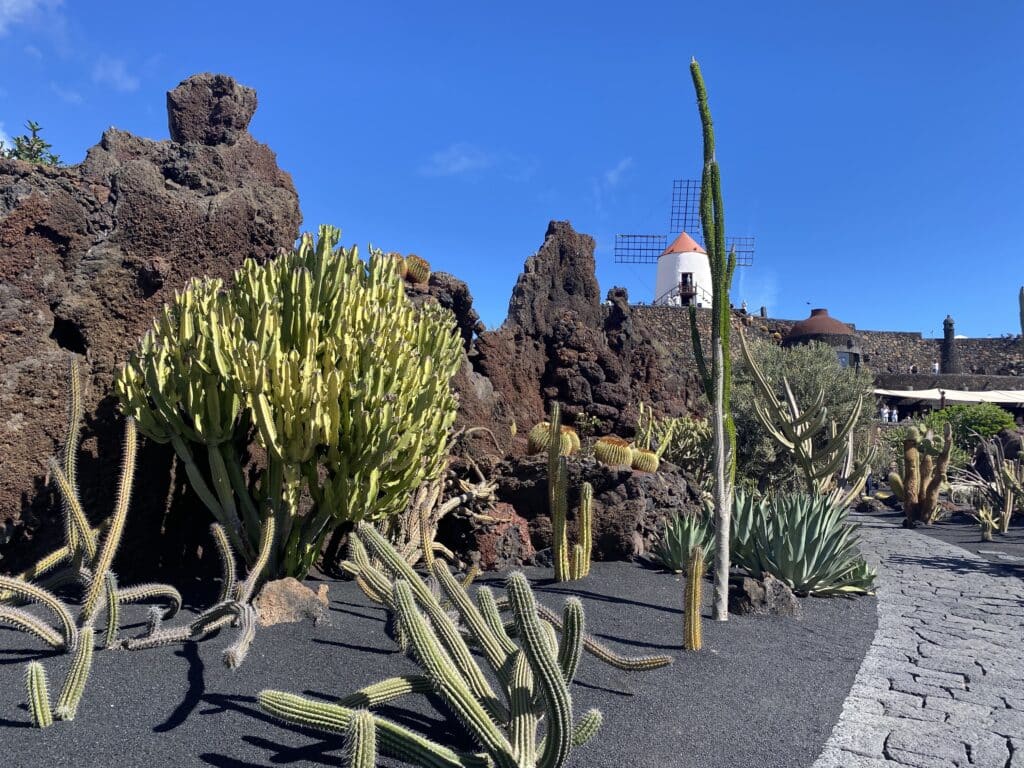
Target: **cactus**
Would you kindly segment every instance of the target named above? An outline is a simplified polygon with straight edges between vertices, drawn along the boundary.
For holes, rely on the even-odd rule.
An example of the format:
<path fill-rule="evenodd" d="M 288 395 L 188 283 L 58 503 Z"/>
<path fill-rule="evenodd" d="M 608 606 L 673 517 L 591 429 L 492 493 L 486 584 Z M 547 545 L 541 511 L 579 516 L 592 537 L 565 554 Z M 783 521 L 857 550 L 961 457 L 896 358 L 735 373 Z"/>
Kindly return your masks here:
<path fill-rule="evenodd" d="M 1019 312 L 1021 339 L 1021 343 L 1024 344 L 1024 286 L 1021 286 L 1018 297 L 1019 305 Z"/>
<path fill-rule="evenodd" d="M 37 661 L 32 661 L 27 665 L 26 680 L 28 707 L 33 723 L 37 728 L 45 728 L 50 726 L 53 722 L 46 672 L 42 664 Z"/>
<path fill-rule="evenodd" d="M 390 252 L 386 255 L 394 261 L 395 267 L 400 279 L 405 280 L 407 277 L 408 271 L 408 267 L 404 258 L 399 252 Z"/>
<path fill-rule="evenodd" d="M 551 422 L 545 421 L 539 423 L 532 428 L 528 434 L 528 453 L 535 454 L 548 450 L 551 443 Z M 573 428 L 562 425 L 559 429 L 559 453 L 563 456 L 569 456 L 579 451 L 581 446 L 579 436 Z"/>
<path fill-rule="evenodd" d="M 372 526 L 362 523 L 353 535 L 388 573 L 379 572 L 387 604 L 393 606 L 413 656 L 424 672 L 383 681 L 330 704 L 276 691 L 262 691 L 257 701 L 264 712 L 290 723 L 334 733 L 351 732 L 355 718 L 372 719 L 380 753 L 423 766 L 495 766 L 499 768 L 559 768 L 566 764 L 572 749 L 587 742 L 601 726 L 601 714 L 593 709 L 574 722 L 570 689 L 586 639 L 582 606 L 574 597 L 566 601 L 560 640 L 522 574 L 514 573 L 507 578 L 508 606 L 513 615 L 511 634 L 507 629 L 491 592 L 481 587 L 476 604 L 438 560 L 432 572 L 458 614 L 464 630 L 482 653 L 475 657 L 438 599 L 395 549 Z M 461 754 L 374 714 L 362 714 L 353 707 L 375 707 L 390 703 L 403 695 L 434 692 L 465 730 L 480 754 Z M 361 550 L 348 565 L 373 579 L 377 569 Z M 495 679 L 500 695 L 487 682 Z M 481 663 L 490 667 L 486 676 L 480 668 Z M 545 725 L 540 739 L 537 727 Z"/>
<path fill-rule="evenodd" d="M 689 309 L 692 343 L 697 366 L 711 410 L 714 488 L 713 495 L 716 521 L 715 620 L 728 620 L 729 528 L 736 463 L 736 432 L 730 405 L 732 382 L 730 346 L 730 304 L 729 293 L 736 264 L 735 251 L 727 252 L 720 175 L 716 157 L 713 124 L 702 74 L 696 59 L 691 59 L 690 69 L 702 125 L 704 162 L 700 198 L 700 211 L 704 242 L 708 257 L 712 279 L 711 335 L 710 341 L 711 362 L 706 361 L 698 324 L 696 307 L 691 305 Z"/>
<path fill-rule="evenodd" d="M 410 254 L 405 258 L 406 272 L 406 279 L 417 284 L 428 284 L 431 273 L 431 269 L 428 261 L 414 254 Z"/>
<path fill-rule="evenodd" d="M 49 625 L 29 612 L 10 606 L 0 606 L 0 624 L 6 624 L 24 632 L 33 635 L 54 649 L 61 650 L 66 648 L 66 638 Z"/>
<path fill-rule="evenodd" d="M 855 461 L 853 433 L 863 408 L 864 395 L 859 396 L 850 415 L 840 428 L 829 418 L 828 411 L 824 404 L 824 391 L 820 389 L 813 403 L 802 407 L 797 401 L 787 379 L 783 378 L 782 383 L 785 394 L 785 402 L 778 397 L 775 390 L 753 357 L 741 331 L 740 338 L 743 358 L 753 378 L 756 394 L 754 402 L 757 418 L 778 444 L 792 455 L 804 479 L 808 494 L 825 496 L 837 488 L 837 476 L 846 487 L 837 503 L 845 507 L 853 503 L 863 490 L 876 450 L 874 446 L 870 447 L 866 456 L 859 462 Z"/>
<path fill-rule="evenodd" d="M 78 705 L 84 692 L 85 686 L 91 669 L 94 647 L 94 636 L 92 627 L 87 627 L 81 631 L 78 644 L 66 679 L 58 698 L 54 713 L 58 720 L 73 720 L 77 712 Z"/>
<path fill-rule="evenodd" d="M 358 710 L 353 715 L 346 734 L 345 757 L 345 765 L 349 768 L 375 768 L 377 755 L 376 744 L 375 722 L 372 714 L 365 710 Z"/>
<path fill-rule="evenodd" d="M 953 444 L 951 423 L 946 422 L 941 439 L 930 430 L 923 433 L 916 425 L 908 428 L 904 439 L 903 465 L 902 474 L 891 472 L 888 478 L 890 486 L 903 505 L 906 526 L 913 526 L 920 522 L 930 525 L 937 519 L 939 513 L 938 498 L 942 486 L 946 481 L 946 476 Z"/>
<path fill-rule="evenodd" d="M 567 465 L 565 457 L 561 456 L 560 447 L 561 424 L 560 419 L 560 405 L 555 401 L 551 407 L 551 419 L 549 425 L 549 437 L 547 446 L 548 458 L 548 499 L 552 528 L 552 551 L 556 581 L 565 581 L 569 575 L 569 557 L 567 537 Z"/>
<path fill-rule="evenodd" d="M 599 439 L 594 446 L 594 456 L 601 463 L 613 466 L 631 466 L 633 459 L 633 450 L 628 442 L 620 438 L 612 436 L 606 436 Z"/>
<path fill-rule="evenodd" d="M 414 490 L 441 473 L 457 405 L 450 382 L 460 364 L 462 345 L 450 312 L 434 303 L 418 309 L 407 299 L 392 257 L 373 249 L 367 265 L 356 249 L 336 248 L 341 232 L 333 227 L 321 227 L 318 240 L 304 234 L 297 250 L 263 264 L 247 259 L 227 289 L 219 279 L 195 280 L 175 295 L 114 381 L 124 412 L 134 417 L 146 438 L 173 445 L 192 486 L 226 534 L 240 558 L 251 570 L 256 560 L 263 508 L 269 505 L 277 519 L 269 575 L 304 577 L 335 528 L 348 521 L 387 519 L 405 509 Z M 268 458 L 254 492 L 249 488 L 242 467 L 251 433 Z M 309 496 L 313 508 L 299 513 L 300 498 Z M 410 275 L 416 261 L 409 256 Z"/>
<path fill-rule="evenodd" d="M 75 646 L 77 635 L 74 620 L 66 606 L 51 592 L 34 584 L 10 577 L 0 576 L 0 590 L 22 600 L 37 603 L 47 608 L 57 619 L 60 626 L 62 641 L 62 647 L 67 650 L 72 650 Z"/>
<path fill-rule="evenodd" d="M 582 486 L 578 518 L 578 543 L 574 545 L 572 561 L 570 571 L 570 580 L 577 580 L 588 575 L 590 571 L 593 540 L 593 527 L 592 514 L 593 488 L 590 483 L 584 482 Z"/>
<path fill-rule="evenodd" d="M 702 647 L 702 600 L 703 582 L 705 567 L 705 553 L 702 547 L 698 545 L 693 548 L 690 555 L 685 588 L 684 611 L 684 649 L 691 651 L 699 651 Z"/>
<path fill-rule="evenodd" d="M 633 454 L 632 463 L 631 465 L 633 469 L 644 472 L 653 473 L 657 471 L 660 463 L 658 455 L 653 451 L 642 449 L 636 449 Z"/>

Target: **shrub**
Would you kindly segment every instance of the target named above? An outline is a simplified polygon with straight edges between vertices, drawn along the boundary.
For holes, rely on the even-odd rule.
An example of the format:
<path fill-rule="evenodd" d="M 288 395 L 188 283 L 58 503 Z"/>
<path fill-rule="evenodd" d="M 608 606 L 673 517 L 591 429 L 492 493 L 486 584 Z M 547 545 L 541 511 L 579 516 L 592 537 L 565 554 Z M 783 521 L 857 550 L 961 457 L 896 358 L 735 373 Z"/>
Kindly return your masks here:
<path fill-rule="evenodd" d="M 954 443 L 964 454 L 973 453 L 979 442 L 979 438 L 990 438 L 1004 429 L 1014 429 L 1015 423 L 1013 415 L 994 403 L 978 403 L 976 404 L 954 404 L 928 414 L 924 420 L 924 425 L 937 433 L 942 432 L 944 426 L 947 422 L 952 426 Z"/>
<path fill-rule="evenodd" d="M 248 565 L 255 561 L 260 532 L 260 510 L 267 505 L 278 518 L 269 574 L 305 576 L 327 537 L 341 522 L 385 519 L 405 509 L 412 491 L 441 472 L 457 404 L 449 382 L 459 367 L 461 345 L 451 313 L 435 304 L 416 309 L 407 299 L 392 257 L 374 250 L 367 265 L 355 249 L 336 248 L 341 231 L 321 226 L 317 243 L 307 233 L 296 251 L 264 264 L 247 259 L 227 290 L 219 279 L 195 280 L 168 305 L 115 381 L 123 407 L 149 439 L 172 443 L 194 487 Z M 252 495 L 242 469 L 251 434 L 266 456 L 266 466 Z M 313 507 L 300 516 L 298 503 L 307 493 Z"/>
<path fill-rule="evenodd" d="M 25 127 L 29 130 L 29 134 L 13 137 L 14 146 L 8 149 L 0 141 L 0 156 L 24 161 L 39 165 L 56 166 L 60 164 L 60 157 L 50 151 L 51 144 L 42 139 L 39 135 L 42 129 L 39 124 L 28 120 Z"/>
<path fill-rule="evenodd" d="M 776 394 L 783 398 L 782 379 L 787 378 L 797 403 L 810 403 L 815 401 L 820 392 L 824 392 L 824 404 L 830 417 L 840 424 L 844 423 L 854 411 L 859 397 L 869 397 L 873 389 L 873 377 L 863 366 L 858 369 L 840 367 L 833 348 L 817 342 L 787 348 L 750 338 L 749 345 L 751 355 L 766 377 L 777 389 Z M 796 482 L 796 467 L 793 457 L 776 442 L 757 417 L 755 400 L 756 396 L 752 373 L 745 364 L 737 367 L 732 402 L 738 436 L 737 481 L 744 486 L 779 489 L 793 488 L 804 484 Z M 872 421 L 871 408 L 863 408 L 854 430 L 861 439 Z"/>

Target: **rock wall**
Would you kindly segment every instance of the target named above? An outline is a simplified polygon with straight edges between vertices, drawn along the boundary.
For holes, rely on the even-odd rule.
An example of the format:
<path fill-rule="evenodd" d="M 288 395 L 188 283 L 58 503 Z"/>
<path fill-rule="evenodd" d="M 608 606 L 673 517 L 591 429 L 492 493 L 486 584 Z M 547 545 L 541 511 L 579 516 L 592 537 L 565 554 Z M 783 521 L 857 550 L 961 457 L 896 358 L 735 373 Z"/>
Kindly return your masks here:
<path fill-rule="evenodd" d="M 275 154 L 246 131 L 257 104 L 255 92 L 222 75 L 196 75 L 168 93 L 170 141 L 155 141 L 110 128 L 79 165 L 61 168 L 40 167 L 14 160 L 0 160 L 0 457 L 0 524 L 12 529 L 14 546 L 44 532 L 34 551 L 56 539 L 60 525 L 48 525 L 57 509 L 46 481 L 44 461 L 56 453 L 66 431 L 65 402 L 68 355 L 77 355 L 89 364 L 90 378 L 80 468 L 83 497 L 96 520 L 111 509 L 123 426 L 109 394 L 113 373 L 162 305 L 194 275 L 228 276 L 246 257 L 267 258 L 296 240 L 300 218 L 297 195 L 289 175 L 277 166 Z M 146 488 L 145 499 L 165 498 L 170 489 L 167 458 L 158 445 L 144 447 L 137 486 Z M 19 567 L 10 546 L 0 570 Z M 145 510 L 134 509 L 133 520 L 143 519 Z"/>
<path fill-rule="evenodd" d="M 909 374 L 912 365 L 918 373 L 931 373 L 933 363 L 943 360 L 943 339 L 923 338 L 919 332 L 857 330 L 856 334 L 862 351 L 864 364 L 876 374 Z M 692 369 L 695 363 L 689 339 L 690 330 L 687 310 L 679 307 L 633 306 L 631 310 L 634 324 L 639 331 L 647 335 L 671 368 L 682 370 Z M 964 374 L 1024 377 L 1024 346 L 1017 337 L 955 339 L 956 351 Z M 743 327 L 747 335 L 767 339 L 776 333 L 784 338 L 796 321 L 783 319 L 733 314 L 733 328 Z M 698 309 L 698 324 L 706 341 L 710 333 L 710 309 Z"/>

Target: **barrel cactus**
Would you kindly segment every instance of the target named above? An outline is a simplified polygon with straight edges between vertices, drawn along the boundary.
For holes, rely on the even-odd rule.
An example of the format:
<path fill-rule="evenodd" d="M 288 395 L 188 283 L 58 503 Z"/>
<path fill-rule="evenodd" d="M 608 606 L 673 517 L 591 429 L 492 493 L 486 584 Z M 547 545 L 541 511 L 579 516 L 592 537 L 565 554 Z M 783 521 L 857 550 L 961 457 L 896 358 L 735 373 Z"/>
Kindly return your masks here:
<path fill-rule="evenodd" d="M 551 423 L 544 420 L 532 428 L 528 435 L 528 451 L 531 455 L 547 451 L 551 438 Z M 559 454 L 563 456 L 570 456 L 579 451 L 581 446 L 579 436 L 573 428 L 566 426 L 560 426 Z"/>
<path fill-rule="evenodd" d="M 191 484 L 248 565 L 255 564 L 261 529 L 261 510 L 267 505 L 278 519 L 269 575 L 305 576 L 328 535 L 342 522 L 385 519 L 404 509 L 412 491 L 441 472 L 457 404 L 449 382 L 460 365 L 461 345 L 451 312 L 433 304 L 417 309 L 407 298 L 392 256 L 373 250 L 367 264 L 355 249 L 337 248 L 341 230 L 321 226 L 317 240 L 305 234 L 298 249 L 263 265 L 248 259 L 236 273 L 230 287 L 213 279 L 194 280 L 165 308 L 119 375 L 115 386 L 123 407 L 149 439 L 173 445 L 187 472 Z M 241 468 L 251 432 L 268 460 L 254 495 Z M 299 499 L 308 493 L 313 508 L 299 515 Z"/>
<path fill-rule="evenodd" d="M 414 254 L 410 254 L 405 258 L 406 272 L 405 279 L 417 284 L 428 284 L 431 272 L 430 264 L 424 259 Z"/>
<path fill-rule="evenodd" d="M 631 465 L 633 469 L 640 471 L 652 473 L 658 470 L 660 463 L 659 457 L 656 452 L 644 449 L 635 449 L 633 455 Z"/>
<path fill-rule="evenodd" d="M 618 466 L 631 466 L 633 459 L 633 449 L 627 441 L 613 436 L 607 436 L 599 439 L 594 446 L 594 454 L 596 459 L 603 464 Z"/>

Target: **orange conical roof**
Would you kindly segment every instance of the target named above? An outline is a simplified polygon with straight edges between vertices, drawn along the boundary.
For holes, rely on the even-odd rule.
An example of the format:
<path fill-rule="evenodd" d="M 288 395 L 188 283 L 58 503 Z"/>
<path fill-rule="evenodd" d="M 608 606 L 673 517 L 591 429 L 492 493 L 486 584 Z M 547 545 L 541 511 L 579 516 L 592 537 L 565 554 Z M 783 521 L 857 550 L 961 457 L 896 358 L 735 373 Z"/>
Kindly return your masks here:
<path fill-rule="evenodd" d="M 706 253 L 706 251 L 684 231 L 669 245 L 661 255 L 665 255 L 673 253 L 686 253 L 693 252 Z"/>

